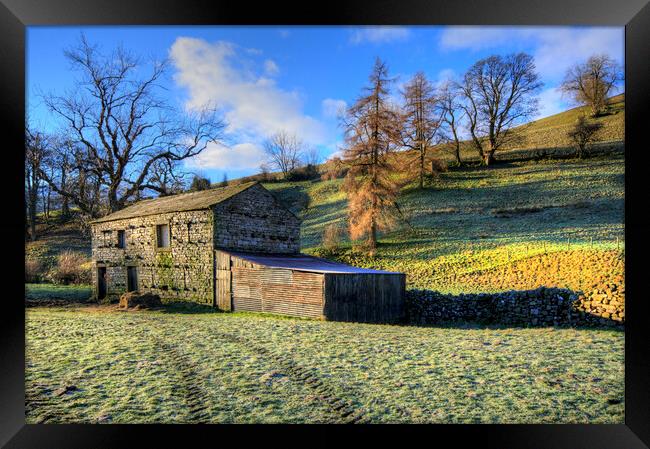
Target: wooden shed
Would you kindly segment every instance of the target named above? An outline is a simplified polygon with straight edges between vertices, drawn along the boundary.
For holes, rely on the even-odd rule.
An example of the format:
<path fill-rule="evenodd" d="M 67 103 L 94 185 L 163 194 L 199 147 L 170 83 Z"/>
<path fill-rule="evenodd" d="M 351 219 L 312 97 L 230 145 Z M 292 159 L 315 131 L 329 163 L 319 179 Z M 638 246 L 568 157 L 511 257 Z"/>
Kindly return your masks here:
<path fill-rule="evenodd" d="M 340 321 L 379 323 L 392 323 L 400 321 L 404 312 L 405 288 L 405 274 L 399 273 L 358 268 L 302 254 L 261 254 L 215 250 L 216 305 L 223 310 L 265 312 Z"/>

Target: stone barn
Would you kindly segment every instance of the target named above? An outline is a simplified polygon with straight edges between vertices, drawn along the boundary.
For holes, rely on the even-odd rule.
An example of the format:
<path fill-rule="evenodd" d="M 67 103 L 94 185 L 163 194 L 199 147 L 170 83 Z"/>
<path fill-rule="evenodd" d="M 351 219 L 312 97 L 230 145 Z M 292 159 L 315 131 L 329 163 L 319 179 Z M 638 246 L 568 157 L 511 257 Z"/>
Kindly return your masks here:
<path fill-rule="evenodd" d="M 277 201 L 274 195 L 256 181 L 237 185 L 140 201 L 119 211 L 92 222 L 93 286 L 96 299 L 115 299 L 127 291 L 149 291 L 171 301 L 192 301 L 230 311 L 258 311 L 333 320 L 367 322 L 397 322 L 404 312 L 405 274 L 357 268 L 300 253 L 300 219 Z"/>

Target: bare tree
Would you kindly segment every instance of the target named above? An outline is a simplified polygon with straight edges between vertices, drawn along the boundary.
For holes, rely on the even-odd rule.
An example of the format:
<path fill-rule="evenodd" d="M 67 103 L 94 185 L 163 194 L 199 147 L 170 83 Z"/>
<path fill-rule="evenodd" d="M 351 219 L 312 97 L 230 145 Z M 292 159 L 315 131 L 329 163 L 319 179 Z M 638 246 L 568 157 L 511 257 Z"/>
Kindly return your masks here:
<path fill-rule="evenodd" d="M 157 94 L 162 89 L 160 83 L 167 70 L 168 61 L 152 62 L 149 72 L 141 60 L 120 47 L 105 56 L 82 35 L 78 46 L 65 52 L 73 70 L 80 74 L 76 81 L 77 89 L 60 96 L 51 94 L 44 97 L 45 103 L 51 112 L 63 122 L 66 135 L 78 148 L 77 160 L 87 175 L 92 175 L 99 184 L 99 190 L 105 198 L 109 211 L 115 211 L 123 207 L 129 200 L 139 197 L 141 191 L 148 189 L 164 194 L 168 193 L 167 186 L 160 183 L 160 170 L 173 168 L 174 163 L 195 156 L 205 149 L 209 142 L 216 142 L 221 136 L 225 125 L 212 108 L 190 113 L 179 112 Z M 97 209 L 80 191 L 68 189 L 44 174 L 46 180 L 57 193 L 70 199 L 85 213 L 97 213 Z"/>
<path fill-rule="evenodd" d="M 227 173 L 224 173 L 222 180 L 219 185 L 221 187 L 227 187 L 229 184 L 228 176 Z"/>
<path fill-rule="evenodd" d="M 160 196 L 168 196 L 183 192 L 188 181 L 188 173 L 184 172 L 178 167 L 179 161 L 168 159 L 160 159 L 150 166 L 150 174 L 146 183 L 141 185 L 140 192 L 146 189 L 152 190 L 158 192 Z"/>
<path fill-rule="evenodd" d="M 568 132 L 568 136 L 574 144 L 578 158 L 582 159 L 586 153 L 587 149 L 592 143 L 596 133 L 603 125 L 598 122 L 589 122 L 584 115 L 581 115 L 576 122 L 572 129 Z"/>
<path fill-rule="evenodd" d="M 560 87 L 563 92 L 572 96 L 579 103 L 589 106 L 591 110 L 592 118 L 601 114 L 607 109 L 607 98 L 615 84 L 623 79 L 622 71 L 619 65 L 611 58 L 607 55 L 593 55 L 584 63 L 578 63 L 568 69 L 563 82 Z"/>
<path fill-rule="evenodd" d="M 431 161 L 431 152 L 434 146 L 436 137 L 441 125 L 441 116 L 434 85 L 427 79 L 423 72 L 417 72 L 405 86 L 402 93 L 404 100 L 401 144 L 405 147 L 415 151 L 417 157 L 407 163 L 406 173 L 414 173 L 420 189 L 424 188 L 424 178 Z M 416 166 L 416 170 L 409 170 L 412 165 Z"/>
<path fill-rule="evenodd" d="M 27 221 L 29 224 L 29 234 L 32 241 L 37 240 L 36 223 L 36 218 L 38 206 L 39 192 L 42 186 L 42 174 L 44 162 L 47 158 L 51 150 L 50 146 L 51 142 L 49 137 L 41 133 L 33 131 L 26 125 L 25 167 L 25 187 L 26 203 Z"/>
<path fill-rule="evenodd" d="M 538 102 L 536 95 L 543 85 L 535 68 L 533 57 L 525 53 L 519 53 L 506 56 L 494 55 L 478 61 L 465 73 L 461 87 L 465 100 L 462 105 L 467 121 L 472 143 L 477 150 L 484 164 L 488 165 L 494 161 L 494 153 L 518 137 L 511 131 L 514 127 L 525 122 L 537 111 Z"/>
<path fill-rule="evenodd" d="M 438 106 L 440 110 L 443 132 L 443 139 L 449 142 L 452 146 L 455 159 L 458 166 L 463 164 L 461 157 L 461 148 L 460 131 L 462 124 L 462 117 L 463 111 L 459 100 L 460 94 L 460 86 L 456 83 L 452 81 L 447 81 L 440 86 L 438 97 Z"/>
<path fill-rule="evenodd" d="M 52 152 L 51 157 L 48 161 L 58 173 L 58 184 L 62 190 L 68 191 L 70 190 L 69 181 L 70 173 L 73 169 L 74 149 L 74 142 L 73 142 L 60 136 L 57 138 L 56 151 Z M 61 211 L 61 218 L 64 220 L 70 217 L 69 197 L 67 196 L 60 195 L 61 201 L 60 205 Z"/>
<path fill-rule="evenodd" d="M 350 237 L 354 239 L 365 238 L 371 254 L 375 251 L 377 244 L 377 231 L 392 228 L 397 208 L 396 199 L 399 192 L 399 186 L 393 176 L 396 170 L 391 154 L 395 151 L 401 140 L 400 132 L 401 120 L 400 113 L 389 104 L 389 87 L 393 79 L 389 78 L 386 64 L 377 58 L 369 79 L 370 83 L 364 90 L 365 94 L 347 109 L 342 121 L 345 131 L 346 148 L 344 154 L 343 161 L 349 168 L 345 180 L 344 187 L 348 195 Z"/>
<path fill-rule="evenodd" d="M 276 133 L 264 142 L 264 150 L 268 157 L 270 164 L 282 172 L 283 176 L 286 178 L 288 174 L 299 166 L 303 157 L 304 143 L 297 136 L 286 131 L 281 131 Z"/>
<path fill-rule="evenodd" d="M 313 146 L 309 146 L 303 153 L 303 161 L 304 165 L 309 166 L 317 166 L 321 161 L 321 157 L 319 152 L 317 148 Z"/>
<path fill-rule="evenodd" d="M 270 179 L 270 168 L 268 164 L 266 163 L 261 163 L 259 167 L 260 173 L 262 177 L 262 180 L 267 181 Z"/>

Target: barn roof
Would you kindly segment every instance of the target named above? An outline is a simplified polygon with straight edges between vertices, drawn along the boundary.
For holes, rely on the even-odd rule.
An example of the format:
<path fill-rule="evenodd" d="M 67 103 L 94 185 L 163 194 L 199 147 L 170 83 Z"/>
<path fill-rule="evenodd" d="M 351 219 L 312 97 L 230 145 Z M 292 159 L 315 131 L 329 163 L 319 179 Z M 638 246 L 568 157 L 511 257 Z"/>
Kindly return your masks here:
<path fill-rule="evenodd" d="M 331 261 L 324 259 L 303 254 L 270 254 L 248 253 L 225 250 L 221 250 L 231 255 L 243 259 L 252 263 L 272 268 L 281 268 L 307 272 L 345 274 L 400 274 L 402 273 L 386 271 L 361 268 Z"/>
<path fill-rule="evenodd" d="M 221 187 L 195 192 L 186 193 L 144 200 L 139 201 L 121 210 L 95 220 L 91 223 L 98 223 L 164 213 L 195 210 L 206 209 L 222 202 L 259 183 L 254 181 L 236 185 Z"/>

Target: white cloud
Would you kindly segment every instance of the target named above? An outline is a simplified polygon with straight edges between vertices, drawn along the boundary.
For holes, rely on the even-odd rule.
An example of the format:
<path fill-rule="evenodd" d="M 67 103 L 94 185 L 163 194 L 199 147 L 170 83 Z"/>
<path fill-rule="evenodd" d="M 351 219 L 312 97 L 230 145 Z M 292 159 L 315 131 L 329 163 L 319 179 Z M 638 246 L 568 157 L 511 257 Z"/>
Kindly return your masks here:
<path fill-rule="evenodd" d="M 407 40 L 411 34 L 409 29 L 405 27 L 395 26 L 374 26 L 370 27 L 361 27 L 351 33 L 349 41 L 353 44 L 372 43 L 386 43 Z"/>
<path fill-rule="evenodd" d="M 493 26 L 452 26 L 444 29 L 440 38 L 440 47 L 444 50 L 460 50 L 467 49 L 476 51 L 489 48 L 497 47 L 508 42 L 509 36 L 513 29 L 509 28 Z"/>
<path fill-rule="evenodd" d="M 254 71 L 257 66 L 241 55 L 246 54 L 233 44 L 225 41 L 210 43 L 204 40 L 179 36 L 170 49 L 170 56 L 176 68 L 175 81 L 181 86 L 187 88 L 189 96 L 186 106 L 190 109 L 213 105 L 223 109 L 228 126 L 226 131 L 234 141 L 259 143 L 268 136 L 281 130 L 295 133 L 309 143 L 321 143 L 324 139 L 324 130 L 321 122 L 303 113 L 303 100 L 297 92 L 280 88 L 273 79 L 262 76 Z"/>
<path fill-rule="evenodd" d="M 279 33 L 280 37 L 284 39 L 288 38 L 291 34 L 292 33 L 288 30 L 286 29 L 282 29 L 278 31 L 280 32 Z"/>
<path fill-rule="evenodd" d="M 555 88 L 549 88 L 542 91 L 538 96 L 539 102 L 539 109 L 536 118 L 542 118 L 562 112 L 566 109 L 566 103 L 563 99 L 561 91 Z"/>
<path fill-rule="evenodd" d="M 326 146 L 326 160 L 331 160 L 337 157 L 342 158 L 344 154 L 345 150 L 344 143 L 343 141 L 338 141 Z"/>
<path fill-rule="evenodd" d="M 322 102 L 322 107 L 323 115 L 328 118 L 337 118 L 341 112 L 345 111 L 347 107 L 347 102 L 343 100 L 339 99 L 326 98 Z"/>
<path fill-rule="evenodd" d="M 532 51 L 538 71 L 545 80 L 556 82 L 560 80 L 569 66 L 577 62 L 586 60 L 590 55 L 605 53 L 622 63 L 624 55 L 624 35 L 622 27 L 511 27 L 489 26 L 454 26 L 445 28 L 441 35 L 439 44 L 442 50 L 466 50 L 477 51 L 489 49 L 500 49 L 505 46 L 511 51 L 532 47 Z"/>
<path fill-rule="evenodd" d="M 243 143 L 228 147 L 221 144 L 210 143 L 207 148 L 198 155 L 185 161 L 185 166 L 191 169 L 226 169 L 230 170 L 251 169 L 257 169 L 266 157 L 264 151 L 260 146 L 252 143 Z"/>
<path fill-rule="evenodd" d="M 279 74 L 280 70 L 278 65 L 272 60 L 271 59 L 267 59 L 264 63 L 264 67 L 265 73 L 269 75 L 270 76 L 274 76 L 278 74 Z"/>
<path fill-rule="evenodd" d="M 442 70 L 438 73 L 438 81 L 440 82 L 444 82 L 452 80 L 456 77 L 456 72 L 452 69 L 447 68 Z"/>
<path fill-rule="evenodd" d="M 616 59 L 619 63 L 623 63 L 624 53 L 624 36 L 622 28 L 608 27 L 610 28 L 592 28 L 544 30 L 539 37 L 540 43 L 534 54 L 536 65 L 542 76 L 547 78 L 559 80 L 563 77 L 567 69 L 574 63 L 584 61 L 592 55 L 605 53 Z"/>

